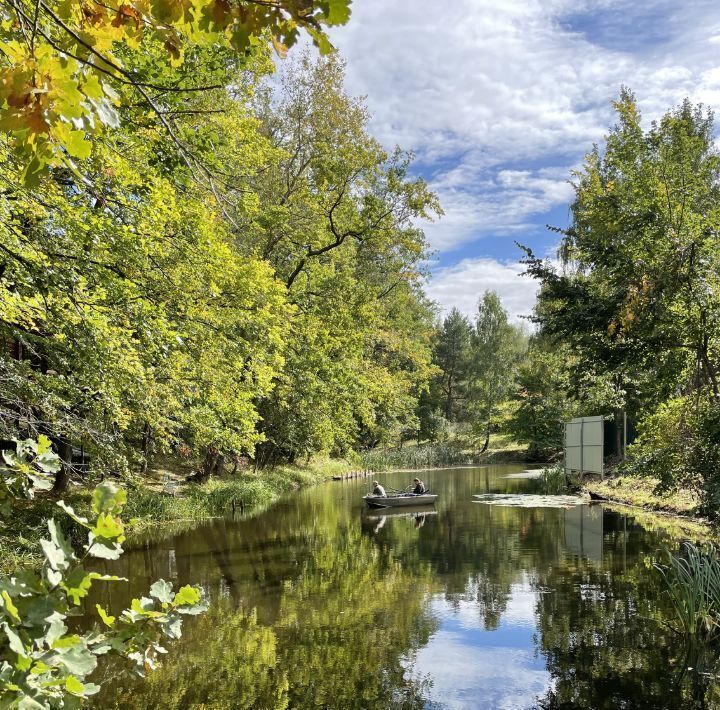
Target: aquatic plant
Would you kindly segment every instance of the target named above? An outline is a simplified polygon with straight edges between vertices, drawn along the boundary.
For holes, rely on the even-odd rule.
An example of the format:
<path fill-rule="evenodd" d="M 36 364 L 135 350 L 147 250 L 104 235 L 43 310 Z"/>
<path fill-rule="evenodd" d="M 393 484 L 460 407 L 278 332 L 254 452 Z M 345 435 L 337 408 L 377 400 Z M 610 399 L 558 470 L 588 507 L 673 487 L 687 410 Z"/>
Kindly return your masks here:
<path fill-rule="evenodd" d="M 576 475 L 568 475 L 565 470 L 563 463 L 558 463 L 552 466 L 542 469 L 542 474 L 537 480 L 538 492 L 545 495 L 560 495 L 573 492 L 579 490 L 580 486 Z"/>
<path fill-rule="evenodd" d="M 698 546 L 688 541 L 684 541 L 680 554 L 673 554 L 668 549 L 664 551 L 665 563 L 657 562 L 653 565 L 662 577 L 682 631 L 692 640 L 708 640 L 715 637 L 720 628 L 720 554 L 717 547 L 712 544 Z"/>

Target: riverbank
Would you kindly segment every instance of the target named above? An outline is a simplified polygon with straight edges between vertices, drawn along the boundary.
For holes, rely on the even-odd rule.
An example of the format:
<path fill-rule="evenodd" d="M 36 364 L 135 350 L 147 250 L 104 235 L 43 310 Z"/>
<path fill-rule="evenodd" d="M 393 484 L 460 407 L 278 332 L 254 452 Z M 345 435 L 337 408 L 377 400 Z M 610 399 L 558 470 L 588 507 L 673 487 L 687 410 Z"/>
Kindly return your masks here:
<path fill-rule="evenodd" d="M 202 483 L 184 483 L 185 473 L 170 464 L 150 472 L 148 476 L 126 484 L 128 500 L 123 517 L 127 521 L 126 530 L 131 534 L 162 524 L 201 520 L 221 516 L 234 507 L 248 511 L 261 509 L 285 493 L 329 480 L 334 476 L 355 468 L 345 460 L 319 459 L 302 466 L 282 466 L 257 472 L 251 470 L 208 480 Z M 79 532 L 74 524 L 57 508 L 55 500 L 47 495 L 17 505 L 12 518 L 0 529 L 0 575 L 23 568 L 34 567 L 40 563 L 39 540 L 47 536 L 47 520 L 53 516 L 71 538 Z M 63 497 L 81 516 L 89 511 L 90 489 L 75 487 Z M 163 478 L 171 482 L 174 496 L 164 492 Z"/>
<path fill-rule="evenodd" d="M 625 476 L 617 476 L 599 480 L 585 481 L 584 489 L 614 504 L 642 512 L 644 526 L 646 522 L 651 529 L 656 526 L 673 529 L 690 537 L 718 538 L 718 531 L 708 520 L 697 515 L 699 500 L 690 492 L 681 490 L 666 494 L 656 492 L 658 481 L 654 479 Z M 657 521 L 653 527 L 653 518 Z"/>

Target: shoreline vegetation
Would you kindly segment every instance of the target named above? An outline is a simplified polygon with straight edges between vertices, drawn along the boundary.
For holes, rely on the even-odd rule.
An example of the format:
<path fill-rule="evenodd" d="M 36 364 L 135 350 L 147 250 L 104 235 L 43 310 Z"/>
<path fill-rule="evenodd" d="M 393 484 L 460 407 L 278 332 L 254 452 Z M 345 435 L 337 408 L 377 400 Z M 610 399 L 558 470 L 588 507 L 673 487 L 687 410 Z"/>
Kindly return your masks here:
<path fill-rule="evenodd" d="M 232 474 L 228 473 L 197 483 L 185 481 L 193 469 L 189 462 L 171 459 L 162 461 L 150 471 L 127 486 L 128 499 L 125 514 L 129 536 L 138 535 L 162 525 L 181 526 L 224 516 L 236 509 L 247 515 L 257 515 L 285 494 L 318 484 L 332 481 L 334 477 L 361 468 L 370 469 L 373 476 L 393 472 L 411 473 L 446 468 L 457 468 L 510 463 L 538 466 L 543 465 L 530 460 L 522 447 L 503 437 L 497 437 L 497 444 L 479 456 L 451 442 L 437 445 L 407 444 L 400 448 L 375 450 L 344 459 L 318 457 L 303 465 L 287 465 L 255 471 L 251 468 Z M 582 485 L 583 490 L 602 497 L 610 507 L 629 510 L 643 525 L 668 532 L 675 538 L 685 536 L 695 539 L 717 538 L 717 533 L 708 520 L 696 515 L 698 499 L 687 492 L 657 493 L 657 480 L 611 475 L 603 480 L 585 480 Z M 24 503 L 0 533 L 0 574 L 5 574 L 23 567 L 36 567 L 41 561 L 37 543 L 46 533 L 45 526 L 48 518 L 57 515 L 56 496 L 49 494 Z M 90 506 L 90 487 L 76 486 L 62 497 L 81 514 Z M 78 532 L 70 521 L 64 531 L 71 537 Z M 173 486 L 174 496 L 163 491 L 167 482 Z"/>
<path fill-rule="evenodd" d="M 374 474 L 401 471 L 411 472 L 440 468 L 516 462 L 525 464 L 522 447 L 498 437 L 498 445 L 478 457 L 451 444 L 406 444 L 402 448 L 378 450 L 357 455 L 349 459 L 316 458 L 303 465 L 286 465 L 255 471 L 251 468 L 235 473 L 212 477 L 201 483 L 190 483 L 185 480 L 194 469 L 187 461 L 170 459 L 161 461 L 152 469 L 127 485 L 128 502 L 125 511 L 128 533 L 132 536 L 161 525 L 194 522 L 220 517 L 230 512 L 233 506 L 247 514 L 258 514 L 285 493 L 329 481 L 334 477 L 360 468 L 371 469 Z M 48 495 L 18 504 L 14 517 L 0 532 L 0 574 L 5 574 L 23 567 L 36 567 L 42 560 L 37 543 L 46 533 L 46 520 L 57 514 L 56 501 L 62 498 L 82 515 L 90 506 L 90 486 L 73 486 L 64 496 Z M 77 532 L 69 521 L 64 532 L 72 537 Z M 172 484 L 175 495 L 164 493 L 166 483 Z M 431 466 L 411 465 L 423 461 L 433 462 Z"/>
<path fill-rule="evenodd" d="M 613 507 L 633 510 L 634 515 L 641 521 L 647 521 L 650 529 L 671 527 L 691 538 L 718 539 L 718 529 L 706 518 L 698 514 L 699 498 L 688 491 L 679 490 L 662 493 L 657 491 L 659 480 L 634 476 L 612 475 L 602 480 L 588 480 L 583 483 L 584 490 L 603 498 L 605 503 Z"/>

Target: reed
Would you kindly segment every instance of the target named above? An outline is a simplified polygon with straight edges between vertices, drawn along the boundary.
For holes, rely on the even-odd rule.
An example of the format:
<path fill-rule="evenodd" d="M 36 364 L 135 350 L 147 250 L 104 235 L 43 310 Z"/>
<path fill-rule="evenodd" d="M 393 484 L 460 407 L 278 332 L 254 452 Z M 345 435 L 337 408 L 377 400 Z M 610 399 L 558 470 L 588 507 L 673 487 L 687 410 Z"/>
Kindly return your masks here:
<path fill-rule="evenodd" d="M 653 565 L 662 576 L 666 588 L 682 630 L 691 640 L 706 641 L 715 637 L 720 628 L 720 555 L 716 546 L 709 543 L 701 547 L 686 541 L 678 555 L 664 550 L 665 563 L 657 562 Z"/>
<path fill-rule="evenodd" d="M 459 443 L 453 442 L 446 443 L 414 445 L 393 449 L 374 449 L 359 453 L 361 467 L 377 471 L 405 468 L 414 469 L 458 465 L 472 463 L 472 456 L 465 451 Z"/>

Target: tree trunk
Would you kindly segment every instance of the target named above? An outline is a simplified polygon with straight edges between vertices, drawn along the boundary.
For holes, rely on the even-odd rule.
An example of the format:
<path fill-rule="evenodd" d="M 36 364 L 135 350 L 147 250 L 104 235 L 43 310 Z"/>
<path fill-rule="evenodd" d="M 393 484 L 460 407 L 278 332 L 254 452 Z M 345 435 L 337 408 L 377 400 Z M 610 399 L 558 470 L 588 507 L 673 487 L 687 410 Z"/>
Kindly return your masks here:
<path fill-rule="evenodd" d="M 623 432 L 624 410 L 616 410 L 614 415 L 615 425 L 615 433 L 616 453 L 618 457 L 622 458 L 624 457 L 623 436 Z"/>
<path fill-rule="evenodd" d="M 208 449 L 205 455 L 204 461 L 198 472 L 197 478 L 200 480 L 204 480 L 208 478 L 216 471 L 219 454 L 216 449 Z"/>
<path fill-rule="evenodd" d="M 146 422 L 144 426 L 142 438 L 143 461 L 142 472 L 146 473 L 148 468 L 151 449 L 152 441 L 152 429 L 148 423 Z"/>
<path fill-rule="evenodd" d="M 481 454 L 485 453 L 489 446 L 490 434 L 490 429 L 489 424 L 486 430 L 486 434 L 485 441 L 481 449 L 480 454 Z"/>
<path fill-rule="evenodd" d="M 69 486 L 72 463 L 73 448 L 70 442 L 58 439 L 54 441 L 58 454 L 61 460 L 61 467 L 56 475 L 53 487 L 53 492 L 60 493 L 66 492 Z"/>

